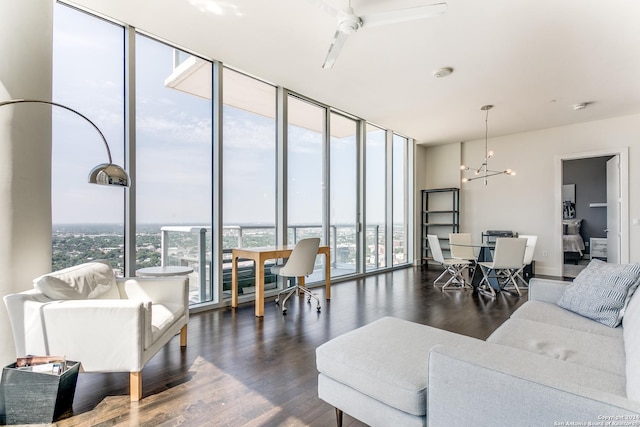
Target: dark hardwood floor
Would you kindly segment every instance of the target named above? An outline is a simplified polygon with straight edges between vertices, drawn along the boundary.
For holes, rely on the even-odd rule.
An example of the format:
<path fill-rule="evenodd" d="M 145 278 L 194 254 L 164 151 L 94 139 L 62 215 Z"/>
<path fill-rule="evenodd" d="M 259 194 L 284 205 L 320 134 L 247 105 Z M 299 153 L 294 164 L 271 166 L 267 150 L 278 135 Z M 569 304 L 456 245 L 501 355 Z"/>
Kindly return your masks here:
<path fill-rule="evenodd" d="M 292 298 L 288 303 L 288 314 L 284 317 L 270 299 L 266 304 L 264 319 L 255 318 L 253 305 L 245 305 L 236 310 L 222 309 L 195 314 L 190 317 L 187 349 L 181 350 L 177 336 L 149 362 L 143 371 L 143 400 L 131 403 L 128 394 L 128 373 L 80 373 L 73 407 L 74 415 L 57 423 L 59 427 L 77 426 L 335 426 L 334 409 L 317 397 L 317 373 L 315 367 L 315 348 L 334 337 L 385 316 L 392 316 L 483 339 L 508 318 L 513 311 L 527 300 L 526 290 L 520 298 L 504 293 L 493 300 L 468 290 L 439 291 L 431 284 L 439 270 L 414 267 L 393 272 L 332 285 L 332 301 L 320 300 L 324 303 L 320 314 L 302 298 Z M 345 414 L 345 426 L 360 426 L 364 425 Z M 324 298 L 324 290 L 318 287 L 315 291 Z"/>

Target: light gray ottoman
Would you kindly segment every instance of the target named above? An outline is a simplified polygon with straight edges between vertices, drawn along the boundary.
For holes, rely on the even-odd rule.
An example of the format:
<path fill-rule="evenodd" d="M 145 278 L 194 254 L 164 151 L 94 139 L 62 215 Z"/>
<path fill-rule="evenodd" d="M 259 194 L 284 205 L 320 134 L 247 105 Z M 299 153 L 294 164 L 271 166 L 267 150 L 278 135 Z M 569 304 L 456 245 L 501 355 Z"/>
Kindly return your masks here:
<path fill-rule="evenodd" d="M 319 373 L 318 384 L 319 397 L 336 408 L 339 426 L 344 412 L 371 426 L 426 426 L 427 400 L 428 354 L 430 349 L 437 344 L 451 344 L 464 343 L 476 339 L 423 325 L 391 317 L 385 317 L 327 342 L 316 349 L 316 362 Z"/>

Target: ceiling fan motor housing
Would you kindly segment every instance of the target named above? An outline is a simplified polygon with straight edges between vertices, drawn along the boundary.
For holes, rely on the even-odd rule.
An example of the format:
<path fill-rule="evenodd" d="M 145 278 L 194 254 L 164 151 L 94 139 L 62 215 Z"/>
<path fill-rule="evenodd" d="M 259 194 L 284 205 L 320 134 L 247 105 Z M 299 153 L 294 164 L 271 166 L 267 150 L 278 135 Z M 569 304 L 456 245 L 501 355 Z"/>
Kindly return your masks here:
<path fill-rule="evenodd" d="M 349 7 L 343 11 L 340 15 L 338 19 L 338 27 L 339 31 L 348 34 L 356 32 L 362 25 L 362 21 L 359 17 L 355 15 L 353 9 Z"/>

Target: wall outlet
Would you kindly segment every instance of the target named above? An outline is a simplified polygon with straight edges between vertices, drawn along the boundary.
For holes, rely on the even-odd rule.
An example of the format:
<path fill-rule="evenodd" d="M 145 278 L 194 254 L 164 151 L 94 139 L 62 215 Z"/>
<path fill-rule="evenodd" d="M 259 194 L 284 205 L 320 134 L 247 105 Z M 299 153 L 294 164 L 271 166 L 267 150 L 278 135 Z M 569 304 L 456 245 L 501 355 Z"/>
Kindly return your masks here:
<path fill-rule="evenodd" d="M 543 257 L 548 257 L 548 251 L 543 251 L 542 253 Z"/>

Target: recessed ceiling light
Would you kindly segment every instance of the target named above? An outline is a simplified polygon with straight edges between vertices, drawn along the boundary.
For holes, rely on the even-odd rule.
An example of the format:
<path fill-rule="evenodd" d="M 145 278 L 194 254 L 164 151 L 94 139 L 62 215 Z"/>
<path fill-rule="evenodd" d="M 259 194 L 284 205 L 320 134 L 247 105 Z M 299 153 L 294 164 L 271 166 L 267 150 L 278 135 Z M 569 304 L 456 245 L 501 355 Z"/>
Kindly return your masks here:
<path fill-rule="evenodd" d="M 433 72 L 433 76 L 436 78 L 440 78 L 445 77 L 449 75 L 453 72 L 453 68 L 449 67 L 442 67 L 444 68 L 435 69 Z"/>

